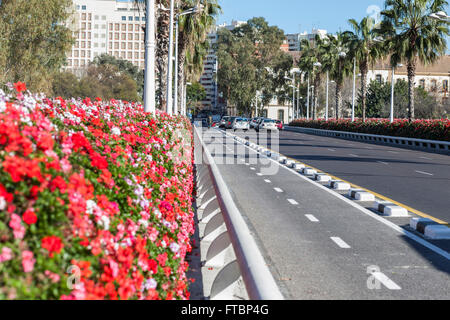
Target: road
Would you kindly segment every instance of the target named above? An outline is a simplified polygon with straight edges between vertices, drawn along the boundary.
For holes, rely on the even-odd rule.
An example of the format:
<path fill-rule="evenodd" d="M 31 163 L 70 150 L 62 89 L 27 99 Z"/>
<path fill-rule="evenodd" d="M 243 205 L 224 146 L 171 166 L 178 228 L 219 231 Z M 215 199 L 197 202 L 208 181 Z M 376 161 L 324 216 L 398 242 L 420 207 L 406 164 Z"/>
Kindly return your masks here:
<path fill-rule="evenodd" d="M 279 151 L 283 154 L 357 185 L 370 190 L 425 213 L 445 222 L 450 223 L 450 157 L 445 155 L 374 144 L 288 131 L 281 131 L 280 136 Z"/>
<path fill-rule="evenodd" d="M 450 299 L 450 266 L 448 258 L 424 246 L 424 240 L 413 240 L 385 224 L 374 214 L 370 214 L 335 195 L 330 191 L 320 187 L 291 170 L 272 162 L 277 167 L 276 174 L 264 174 L 266 164 L 260 161 L 260 156 L 254 151 L 247 149 L 246 154 L 238 153 L 235 143 L 229 141 L 225 144 L 219 139 L 208 146 L 217 162 L 222 163 L 224 158 L 230 160 L 223 164 L 217 165 L 239 209 L 254 235 L 255 239 L 283 293 L 287 299 Z M 213 134 L 220 138 L 223 133 L 217 132 Z"/>

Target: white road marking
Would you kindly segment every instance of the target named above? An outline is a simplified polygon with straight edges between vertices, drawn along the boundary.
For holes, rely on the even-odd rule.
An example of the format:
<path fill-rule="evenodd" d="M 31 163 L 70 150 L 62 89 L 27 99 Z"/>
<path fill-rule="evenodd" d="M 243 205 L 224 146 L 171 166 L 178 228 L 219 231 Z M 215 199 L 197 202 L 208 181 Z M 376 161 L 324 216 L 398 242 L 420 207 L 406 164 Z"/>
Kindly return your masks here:
<path fill-rule="evenodd" d="M 327 149 L 330 151 L 335 152 L 337 150 L 333 149 Z"/>
<path fill-rule="evenodd" d="M 377 161 L 377 162 L 385 165 L 389 165 L 389 163 L 381 161 Z"/>
<path fill-rule="evenodd" d="M 282 189 L 278 188 L 274 188 L 275 191 L 279 193 L 282 193 L 284 191 Z"/>
<path fill-rule="evenodd" d="M 250 164 L 249 163 L 245 163 L 246 166 L 250 166 Z"/>
<path fill-rule="evenodd" d="M 265 182 L 270 184 L 272 182 L 270 180 L 266 179 L 264 180 Z"/>
<path fill-rule="evenodd" d="M 434 176 L 434 174 L 429 173 L 421 171 L 417 171 L 417 170 L 414 172 L 425 175 Z"/>
<path fill-rule="evenodd" d="M 295 205 L 299 205 L 299 203 L 293 199 L 289 199 L 287 200 L 290 204 Z"/>
<path fill-rule="evenodd" d="M 400 152 L 392 151 L 388 151 L 389 153 L 398 154 Z"/>
<path fill-rule="evenodd" d="M 419 157 L 422 159 L 429 160 L 434 160 L 432 158 L 424 157 Z"/>
<path fill-rule="evenodd" d="M 352 248 L 347 244 L 347 243 L 340 238 L 338 237 L 331 237 L 331 240 L 336 243 L 339 247 L 346 249 Z"/>
<path fill-rule="evenodd" d="M 360 157 L 357 155 L 353 154 L 349 154 L 350 156 L 355 157 Z"/>
<path fill-rule="evenodd" d="M 264 176 L 263 175 L 262 173 L 256 173 L 256 175 L 260 176 Z"/>
<path fill-rule="evenodd" d="M 249 168 L 254 171 L 257 170 L 253 167 Z"/>
<path fill-rule="evenodd" d="M 399 286 L 394 282 L 390 279 L 384 274 L 380 272 L 373 272 L 372 275 L 374 278 L 380 282 L 389 289 L 392 290 L 401 290 L 401 287 Z"/>
<path fill-rule="evenodd" d="M 319 221 L 315 216 L 310 214 L 306 214 L 305 217 L 307 218 L 312 222 L 319 222 Z"/>

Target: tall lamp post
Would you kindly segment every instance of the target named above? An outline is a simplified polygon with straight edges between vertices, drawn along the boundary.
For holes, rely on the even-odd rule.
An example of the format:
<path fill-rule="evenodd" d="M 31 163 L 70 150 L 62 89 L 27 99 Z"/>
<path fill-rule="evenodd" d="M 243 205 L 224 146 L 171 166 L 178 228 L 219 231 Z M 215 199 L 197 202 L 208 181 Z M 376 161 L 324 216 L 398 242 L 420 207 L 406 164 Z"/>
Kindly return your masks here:
<path fill-rule="evenodd" d="M 172 83 L 173 77 L 173 47 L 174 29 L 173 31 L 174 25 L 174 0 L 170 0 L 170 9 L 169 32 L 169 42 L 168 57 L 167 80 L 166 111 L 169 115 L 172 115 L 173 109 L 173 87 Z"/>
<path fill-rule="evenodd" d="M 179 18 L 182 16 L 199 12 L 203 9 L 203 5 L 200 4 L 199 6 L 196 6 L 183 12 L 179 13 L 176 16 L 175 39 L 175 65 L 174 94 L 173 111 L 175 115 L 178 113 L 178 71 L 179 67 L 178 62 L 178 49 L 179 27 Z"/>
<path fill-rule="evenodd" d="M 328 121 L 329 117 L 329 71 L 327 71 L 326 76 L 326 101 L 325 116 L 325 120 Z"/>
<path fill-rule="evenodd" d="M 352 112 L 351 121 L 354 122 L 355 120 L 355 101 L 356 83 L 356 57 L 354 57 L 353 62 L 354 63 L 353 70 L 353 81 L 352 98 Z"/>
<path fill-rule="evenodd" d="M 155 50 L 156 46 L 155 35 L 155 0 L 147 0 L 146 5 L 146 28 L 145 51 L 145 63 L 144 96 L 144 111 L 154 113 L 156 109 L 156 104 L 155 65 Z"/>
<path fill-rule="evenodd" d="M 317 116 L 316 113 L 317 113 L 316 98 L 318 97 L 316 97 L 313 92 L 314 97 L 313 100 L 313 109 L 312 107 L 313 119 L 315 120 Z M 313 75 L 314 73 L 314 69 L 317 68 L 321 68 L 322 66 L 323 65 L 319 62 L 317 62 L 313 64 Z M 316 88 L 317 90 L 320 88 Z M 314 89 L 314 86 L 313 87 Z"/>
<path fill-rule="evenodd" d="M 395 72 L 396 67 L 401 67 L 404 65 L 400 64 L 396 64 L 398 65 L 392 67 L 391 84 L 391 98 L 390 117 L 390 123 L 393 123 L 394 121 L 394 98 L 395 84 L 394 80 Z"/>

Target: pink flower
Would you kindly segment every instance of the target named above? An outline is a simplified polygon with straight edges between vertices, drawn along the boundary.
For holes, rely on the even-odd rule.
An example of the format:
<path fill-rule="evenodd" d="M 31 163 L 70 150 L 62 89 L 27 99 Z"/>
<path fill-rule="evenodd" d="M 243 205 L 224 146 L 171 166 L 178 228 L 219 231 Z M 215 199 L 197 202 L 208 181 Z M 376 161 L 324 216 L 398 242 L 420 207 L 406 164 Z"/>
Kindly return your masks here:
<path fill-rule="evenodd" d="M 25 232 L 26 231 L 24 226 L 22 225 L 20 216 L 19 216 L 16 214 L 12 214 L 11 217 L 11 221 L 10 219 L 9 225 L 13 230 L 13 232 L 15 239 L 23 239 Z"/>
<path fill-rule="evenodd" d="M 0 256 L 0 263 L 11 260 L 12 258 L 12 251 L 11 249 L 7 247 L 3 247 Z"/>
<path fill-rule="evenodd" d="M 25 273 L 28 273 L 33 271 L 36 260 L 34 258 L 33 252 L 29 251 L 23 251 L 22 254 L 22 265 Z"/>
<path fill-rule="evenodd" d="M 43 273 L 50 279 L 51 279 L 52 282 L 55 283 L 59 282 L 60 278 L 60 276 L 59 275 L 48 270 L 47 270 Z"/>

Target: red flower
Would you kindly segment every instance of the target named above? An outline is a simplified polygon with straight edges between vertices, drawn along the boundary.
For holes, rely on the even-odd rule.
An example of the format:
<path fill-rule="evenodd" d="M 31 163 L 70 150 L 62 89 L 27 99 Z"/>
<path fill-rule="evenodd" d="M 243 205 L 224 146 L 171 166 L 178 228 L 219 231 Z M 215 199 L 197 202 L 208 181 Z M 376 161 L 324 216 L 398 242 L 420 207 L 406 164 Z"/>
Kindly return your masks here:
<path fill-rule="evenodd" d="M 27 90 L 26 85 L 27 84 L 20 82 L 16 82 L 18 83 L 14 83 L 14 85 L 15 89 L 19 92 L 23 92 L 23 91 Z"/>
<path fill-rule="evenodd" d="M 63 244 L 60 238 L 56 236 L 46 236 L 48 237 L 44 237 L 41 241 L 41 245 L 42 247 L 50 252 L 50 257 L 53 257 L 55 252 L 59 254 L 63 248 Z"/>
<path fill-rule="evenodd" d="M 37 221 L 37 216 L 34 211 L 33 209 L 29 209 L 27 210 L 26 210 L 22 217 L 23 220 L 26 224 L 31 225 L 36 223 Z"/>

